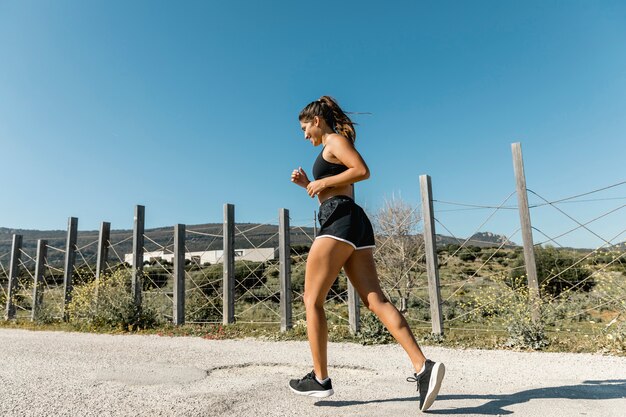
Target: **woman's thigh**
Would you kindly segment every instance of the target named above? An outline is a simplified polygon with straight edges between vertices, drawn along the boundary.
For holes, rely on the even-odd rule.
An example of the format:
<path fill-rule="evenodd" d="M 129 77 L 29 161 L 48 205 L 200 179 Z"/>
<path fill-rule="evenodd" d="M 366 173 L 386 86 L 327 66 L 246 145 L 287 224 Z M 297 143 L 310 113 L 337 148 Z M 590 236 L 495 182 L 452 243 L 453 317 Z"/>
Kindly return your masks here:
<path fill-rule="evenodd" d="M 373 302 L 378 302 L 386 300 L 385 296 L 381 289 L 376 269 L 373 253 L 373 249 L 369 248 L 368 249 L 356 250 L 348 259 L 344 267 L 345 272 L 358 293 L 360 297 L 367 307 Z"/>
<path fill-rule="evenodd" d="M 348 259 L 355 250 L 352 246 L 344 242 L 329 238 L 320 238 L 315 240 L 309 252 L 306 265 L 304 298 L 319 304 L 323 303 L 330 288 Z"/>

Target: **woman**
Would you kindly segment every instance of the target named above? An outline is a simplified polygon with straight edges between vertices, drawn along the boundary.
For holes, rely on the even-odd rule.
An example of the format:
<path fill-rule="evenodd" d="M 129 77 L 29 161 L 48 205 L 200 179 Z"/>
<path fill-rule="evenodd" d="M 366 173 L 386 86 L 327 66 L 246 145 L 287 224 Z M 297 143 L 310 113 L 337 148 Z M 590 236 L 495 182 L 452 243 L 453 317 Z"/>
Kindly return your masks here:
<path fill-rule="evenodd" d="M 292 172 L 291 181 L 305 189 L 311 198 L 317 197 L 321 205 L 319 209 L 320 231 L 310 250 L 306 264 L 304 298 L 306 313 L 307 331 L 313 362 L 313 371 L 302 378 L 290 381 L 290 389 L 297 394 L 318 397 L 328 397 L 334 393 L 327 369 L 327 347 L 328 331 L 324 308 L 325 298 L 342 267 L 361 298 L 365 306 L 375 313 L 407 353 L 416 371 L 413 378 L 407 380 L 417 382 L 420 395 L 420 410 L 424 411 L 430 407 L 437 396 L 445 371 L 444 364 L 426 359 L 415 339 L 405 319 L 392 303 L 387 300 L 380 287 L 373 256 L 374 236 L 371 224 L 361 207 L 357 206 L 352 197 L 352 184 L 369 178 L 369 170 L 365 162 L 354 146 L 356 135 L 352 122 L 332 97 L 324 96 L 308 105 L 300 112 L 299 119 L 305 138 L 315 146 L 324 145 L 313 166 L 314 181 L 310 181 L 302 167 Z"/>

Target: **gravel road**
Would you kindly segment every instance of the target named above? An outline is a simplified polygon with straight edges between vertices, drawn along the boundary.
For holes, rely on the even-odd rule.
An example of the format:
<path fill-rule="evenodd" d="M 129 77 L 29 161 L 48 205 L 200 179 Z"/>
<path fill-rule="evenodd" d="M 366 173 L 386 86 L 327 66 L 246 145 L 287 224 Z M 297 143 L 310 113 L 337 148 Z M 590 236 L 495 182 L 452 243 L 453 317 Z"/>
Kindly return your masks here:
<path fill-rule="evenodd" d="M 268 342 L 249 339 L 213 341 L 199 338 L 126 335 L 109 335 L 0 329 L 0 416 L 308 416 L 401 416 L 420 415 L 415 384 L 404 382 L 411 373 L 409 361 L 398 345 L 364 346 L 353 344 L 329 344 L 330 371 L 336 395 L 322 400 L 292 395 L 287 386 L 289 378 L 302 376 L 310 370 L 308 344 L 304 342 Z M 489 416 L 514 414 L 520 416 L 626 416 L 626 358 L 584 354 L 529 353 L 504 351 L 456 350 L 433 347 L 424 347 L 428 357 L 446 363 L 447 372 L 439 397 L 427 414 L 438 415 Z"/>

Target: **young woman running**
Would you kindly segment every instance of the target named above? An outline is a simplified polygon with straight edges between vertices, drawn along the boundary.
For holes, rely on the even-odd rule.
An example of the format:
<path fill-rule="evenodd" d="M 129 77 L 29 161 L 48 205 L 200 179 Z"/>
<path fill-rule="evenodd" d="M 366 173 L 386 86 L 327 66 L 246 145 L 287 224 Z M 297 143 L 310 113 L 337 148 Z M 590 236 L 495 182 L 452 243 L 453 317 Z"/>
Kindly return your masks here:
<path fill-rule="evenodd" d="M 352 122 L 332 97 L 324 96 L 308 105 L 299 113 L 299 121 L 305 137 L 314 146 L 324 145 L 313 166 L 314 181 L 310 181 L 302 167 L 292 172 L 291 181 L 305 189 L 310 197 L 317 197 L 320 203 L 319 214 L 320 228 L 319 233 L 310 249 L 306 265 L 304 299 L 306 311 L 307 333 L 313 360 L 313 371 L 302 378 L 290 380 L 290 389 L 297 394 L 318 397 L 328 397 L 334 393 L 327 369 L 327 347 L 328 333 L 324 303 L 330 288 L 343 267 L 345 272 L 366 307 L 375 313 L 407 353 L 417 373 L 408 381 L 417 382 L 420 395 L 420 411 L 428 410 L 438 394 L 445 371 L 443 363 L 427 360 L 418 345 L 406 320 L 393 304 L 387 300 L 380 287 L 373 256 L 375 242 L 372 226 L 363 209 L 354 202 L 352 194 L 352 184 L 369 178 L 369 169 L 354 145 L 356 134 Z"/>

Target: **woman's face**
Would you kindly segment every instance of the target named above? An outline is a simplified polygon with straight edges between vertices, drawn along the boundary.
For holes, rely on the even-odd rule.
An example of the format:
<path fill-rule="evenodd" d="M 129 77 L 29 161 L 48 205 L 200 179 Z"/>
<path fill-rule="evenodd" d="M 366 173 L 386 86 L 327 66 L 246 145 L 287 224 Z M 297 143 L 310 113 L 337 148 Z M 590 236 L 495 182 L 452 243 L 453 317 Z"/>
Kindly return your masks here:
<path fill-rule="evenodd" d="M 301 128 L 304 133 L 304 138 L 309 141 L 314 145 L 312 146 L 319 146 L 322 142 L 322 130 L 319 126 L 319 119 L 317 117 L 310 121 L 300 121 Z"/>

